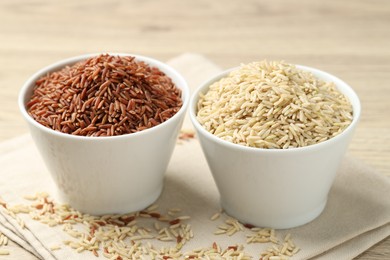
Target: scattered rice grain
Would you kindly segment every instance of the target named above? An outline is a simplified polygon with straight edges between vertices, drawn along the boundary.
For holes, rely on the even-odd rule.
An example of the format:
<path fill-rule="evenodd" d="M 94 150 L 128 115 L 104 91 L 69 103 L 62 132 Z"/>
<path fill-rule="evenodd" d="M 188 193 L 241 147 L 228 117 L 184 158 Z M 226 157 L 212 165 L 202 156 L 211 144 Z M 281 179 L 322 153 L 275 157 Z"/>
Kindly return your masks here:
<path fill-rule="evenodd" d="M 10 255 L 10 251 L 2 249 L 0 249 L 0 255 Z"/>

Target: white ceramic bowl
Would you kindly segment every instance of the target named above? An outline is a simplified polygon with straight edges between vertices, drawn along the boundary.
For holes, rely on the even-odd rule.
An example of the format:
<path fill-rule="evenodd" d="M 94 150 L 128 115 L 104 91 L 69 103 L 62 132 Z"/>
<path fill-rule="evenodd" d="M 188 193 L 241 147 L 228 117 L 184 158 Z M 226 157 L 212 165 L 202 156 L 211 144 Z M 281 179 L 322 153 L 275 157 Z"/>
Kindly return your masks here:
<path fill-rule="evenodd" d="M 134 56 L 139 61 L 143 61 L 150 65 L 159 69 L 172 79 L 176 86 L 181 89 L 183 104 L 180 110 L 170 119 L 154 127 L 135 133 L 109 137 L 94 137 L 76 136 L 55 131 L 36 122 L 26 111 L 26 104 L 31 96 L 36 80 L 49 72 L 58 70 L 66 66 L 99 54 L 85 55 L 67 59 L 51 65 L 37 72 L 22 87 L 19 97 L 19 106 L 22 114 L 27 122 L 34 141 L 59 191 L 59 196 L 73 207 L 83 212 L 94 214 L 123 213 L 141 210 L 155 201 L 162 191 L 164 174 L 174 148 L 178 134 L 184 118 L 189 101 L 189 89 L 184 78 L 171 67 L 154 59 L 132 54 L 113 53 L 113 55 L 126 56 Z"/>
<path fill-rule="evenodd" d="M 305 147 L 288 149 L 266 149 L 247 147 L 220 139 L 203 128 L 196 118 L 198 100 L 200 91 L 205 94 L 212 83 L 227 75 L 231 70 L 226 71 L 209 80 L 199 87 L 191 98 L 189 112 L 191 120 L 196 130 L 204 153 L 220 194 L 221 205 L 227 213 L 244 223 L 249 223 L 260 227 L 289 228 L 305 224 L 317 217 L 323 210 L 326 204 L 328 194 L 360 116 L 361 107 L 358 97 L 351 87 L 337 77 L 316 69 L 297 65 L 298 68 L 312 72 L 316 76 L 327 81 L 333 81 L 337 87 L 351 101 L 353 108 L 353 121 L 341 134 L 321 143 Z"/>

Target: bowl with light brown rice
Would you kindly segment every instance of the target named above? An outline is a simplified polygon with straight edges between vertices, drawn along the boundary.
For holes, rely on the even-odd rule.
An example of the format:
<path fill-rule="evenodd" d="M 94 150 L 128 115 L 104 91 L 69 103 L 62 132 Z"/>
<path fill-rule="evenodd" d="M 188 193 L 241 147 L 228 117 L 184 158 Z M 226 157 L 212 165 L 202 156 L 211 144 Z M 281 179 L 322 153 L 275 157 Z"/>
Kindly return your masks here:
<path fill-rule="evenodd" d="M 93 214 L 123 213 L 141 210 L 154 202 L 162 191 L 164 174 L 171 156 L 189 101 L 189 90 L 186 82 L 180 74 L 168 65 L 151 58 L 132 54 L 114 53 L 112 54 L 88 54 L 60 61 L 44 68 L 28 79 L 20 91 L 19 100 L 19 108 L 27 123 L 34 141 L 57 187 L 59 198 L 82 212 Z"/>
<path fill-rule="evenodd" d="M 210 169 L 220 194 L 221 204 L 225 211 L 242 222 L 262 227 L 289 228 L 305 224 L 320 215 L 326 205 L 327 197 L 360 116 L 361 107 L 358 96 L 348 84 L 333 75 L 317 69 L 281 62 L 272 62 L 262 61 L 244 64 L 239 67 L 225 71 L 202 84 L 191 97 L 189 112 L 191 120 L 195 128 Z"/>

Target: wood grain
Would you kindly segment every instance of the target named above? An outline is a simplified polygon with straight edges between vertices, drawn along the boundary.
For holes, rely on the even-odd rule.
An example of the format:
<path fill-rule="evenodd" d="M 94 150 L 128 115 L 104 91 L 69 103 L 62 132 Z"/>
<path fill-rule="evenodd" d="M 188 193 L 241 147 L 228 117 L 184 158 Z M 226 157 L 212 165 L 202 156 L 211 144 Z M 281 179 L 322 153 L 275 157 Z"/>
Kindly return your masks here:
<path fill-rule="evenodd" d="M 289 1 L 258 1 L 254 0 L 240 1 L 182 1 L 178 0 L 156 1 L 116 0 L 112 1 L 96 0 L 79 1 L 1 0 L 0 8 L 0 141 L 17 136 L 27 131 L 16 102 L 19 89 L 27 78 L 39 69 L 58 60 L 80 54 L 98 52 L 122 52 L 142 54 L 165 60 L 185 52 L 201 53 L 222 67 L 226 68 L 236 66 L 240 63 L 264 59 L 276 59 L 315 67 L 335 74 L 350 84 L 360 96 L 363 110 L 361 120 L 349 150 L 349 153 L 375 168 L 382 174 L 390 176 L 390 67 L 390 0 L 340 0 L 318 1 L 303 0 Z M 390 259 L 390 237 L 356 259 Z"/>

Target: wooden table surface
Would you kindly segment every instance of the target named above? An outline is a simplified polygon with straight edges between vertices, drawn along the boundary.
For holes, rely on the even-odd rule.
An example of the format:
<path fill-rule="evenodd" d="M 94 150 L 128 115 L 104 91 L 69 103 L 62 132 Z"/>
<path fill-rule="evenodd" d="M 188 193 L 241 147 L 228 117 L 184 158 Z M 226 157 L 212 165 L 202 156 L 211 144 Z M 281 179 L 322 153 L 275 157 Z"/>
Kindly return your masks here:
<path fill-rule="evenodd" d="M 336 75 L 351 85 L 361 98 L 362 112 L 361 120 L 349 149 L 349 153 L 375 168 L 382 174 L 390 177 L 390 0 L 339 0 L 317 1 L 307 0 L 285 1 L 258 1 L 254 0 L 240 1 L 183 1 L 179 0 L 157 1 L 116 0 L 112 1 L 94 0 L 83 1 L 73 0 L 62 1 L 26 0 L 0 0 L 0 142 L 27 132 L 26 126 L 18 110 L 17 103 L 18 92 L 24 81 L 39 69 L 61 59 L 86 53 L 121 52 L 141 54 L 163 60 L 167 60 L 185 52 L 193 52 L 203 54 L 223 68 L 236 66 L 243 62 L 266 59 L 279 60 L 316 67 Z M 390 259 L 390 237 L 361 255 L 357 259 Z"/>

